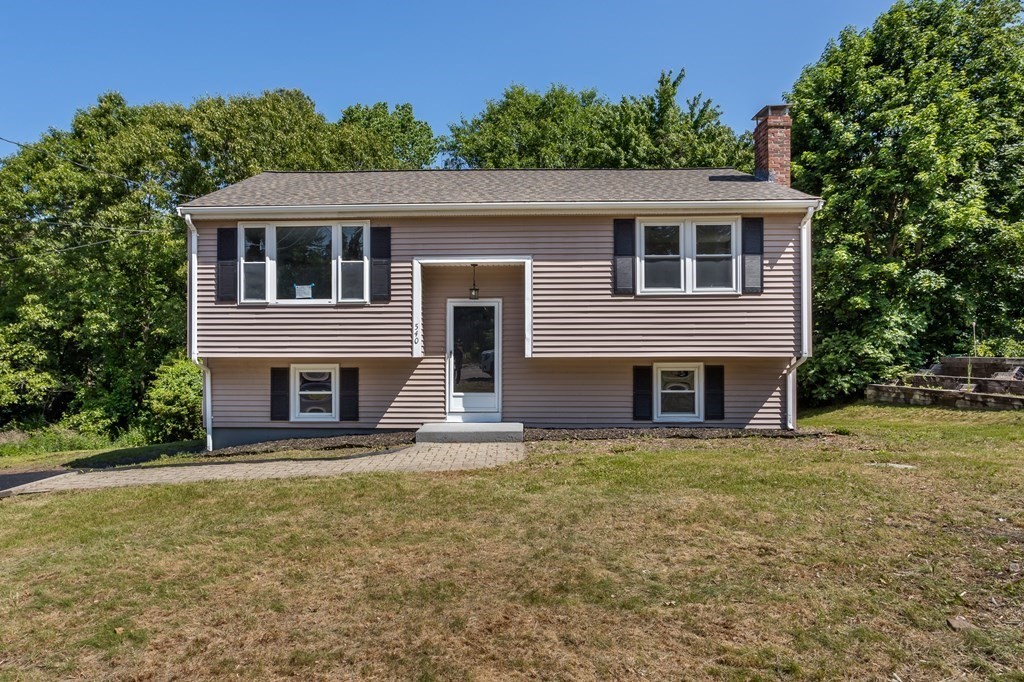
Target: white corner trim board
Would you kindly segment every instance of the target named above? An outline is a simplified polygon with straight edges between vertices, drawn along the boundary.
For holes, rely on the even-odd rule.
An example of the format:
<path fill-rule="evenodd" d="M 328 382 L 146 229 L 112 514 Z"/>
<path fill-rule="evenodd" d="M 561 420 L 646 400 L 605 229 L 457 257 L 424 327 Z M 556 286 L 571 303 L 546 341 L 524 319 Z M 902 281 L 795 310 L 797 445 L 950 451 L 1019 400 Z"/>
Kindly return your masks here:
<path fill-rule="evenodd" d="M 422 267 L 426 265 L 520 265 L 524 265 L 524 356 L 528 358 L 532 357 L 533 341 L 533 281 L 532 256 L 491 256 L 463 257 L 413 257 L 412 316 L 412 357 L 420 358 L 424 357 L 423 328 L 423 320 Z"/>
<path fill-rule="evenodd" d="M 188 286 L 188 311 L 189 315 L 188 324 L 189 356 L 193 361 L 197 361 L 197 340 L 196 336 L 197 324 L 197 295 L 198 277 L 197 273 L 198 261 L 198 234 L 190 214 L 185 213 L 183 217 L 188 228 L 188 252 L 189 262 L 188 273 L 189 277 Z"/>
<path fill-rule="evenodd" d="M 198 260 L 198 233 L 189 213 L 182 214 L 188 228 L 189 279 L 188 284 L 188 337 L 189 345 L 188 352 L 190 360 L 199 367 L 203 373 L 203 386 L 202 407 L 204 428 L 206 432 L 206 447 L 208 451 L 213 449 L 212 425 L 213 421 L 212 408 L 212 384 L 210 370 L 198 356 L 197 331 L 197 290 L 198 276 L 197 272 Z"/>

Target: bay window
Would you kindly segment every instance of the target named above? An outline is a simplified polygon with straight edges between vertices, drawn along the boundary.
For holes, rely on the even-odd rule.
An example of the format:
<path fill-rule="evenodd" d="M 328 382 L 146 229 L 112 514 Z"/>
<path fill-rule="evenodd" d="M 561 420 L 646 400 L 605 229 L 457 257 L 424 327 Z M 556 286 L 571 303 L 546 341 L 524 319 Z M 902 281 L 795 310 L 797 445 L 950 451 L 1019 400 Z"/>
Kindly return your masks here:
<path fill-rule="evenodd" d="M 367 241 L 369 226 L 365 223 L 339 223 L 317 224 L 301 222 L 280 222 L 275 224 L 240 225 L 242 236 L 239 249 L 242 302 L 260 302 L 276 304 L 299 304 L 366 303 L 367 299 L 369 267 Z"/>
<path fill-rule="evenodd" d="M 655 294 L 703 293 L 739 293 L 737 260 L 739 256 L 738 218 L 712 219 L 642 220 L 638 232 L 638 250 L 640 293 Z"/>

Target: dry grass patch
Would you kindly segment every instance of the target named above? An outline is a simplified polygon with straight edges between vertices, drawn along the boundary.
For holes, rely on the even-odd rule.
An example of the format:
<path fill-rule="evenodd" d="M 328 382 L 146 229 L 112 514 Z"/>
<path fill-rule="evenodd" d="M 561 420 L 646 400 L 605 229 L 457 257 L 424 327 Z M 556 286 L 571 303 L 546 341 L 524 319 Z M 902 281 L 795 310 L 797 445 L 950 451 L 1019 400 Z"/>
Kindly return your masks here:
<path fill-rule="evenodd" d="M 533 445 L 527 461 L 498 470 L 455 474 L 364 475 L 333 479 L 216 483 L 15 498 L 0 505 L 0 679 L 24 680 L 75 677 L 94 679 L 681 679 L 1023 679 L 1024 576 L 1010 567 L 1024 560 L 1024 453 L 1020 415 L 994 416 L 855 406 L 809 419 L 820 428 L 840 427 L 853 435 L 787 440 L 547 442 Z M 945 623 L 950 616 L 964 615 L 978 629 L 955 633 Z M 917 469 L 869 468 L 876 461 L 907 462 Z"/>

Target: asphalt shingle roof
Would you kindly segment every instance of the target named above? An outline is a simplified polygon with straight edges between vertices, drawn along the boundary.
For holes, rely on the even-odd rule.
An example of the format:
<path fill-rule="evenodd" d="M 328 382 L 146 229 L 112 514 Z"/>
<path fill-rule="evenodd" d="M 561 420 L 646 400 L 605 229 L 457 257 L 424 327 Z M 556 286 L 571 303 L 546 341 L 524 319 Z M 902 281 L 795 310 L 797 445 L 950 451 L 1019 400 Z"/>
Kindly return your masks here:
<path fill-rule="evenodd" d="M 181 208 L 218 207 L 311 206 L 554 202 L 733 201 L 809 200 L 816 197 L 731 169 L 698 168 L 654 170 L 618 169 L 434 170 L 329 172 L 265 172 L 184 204 Z"/>

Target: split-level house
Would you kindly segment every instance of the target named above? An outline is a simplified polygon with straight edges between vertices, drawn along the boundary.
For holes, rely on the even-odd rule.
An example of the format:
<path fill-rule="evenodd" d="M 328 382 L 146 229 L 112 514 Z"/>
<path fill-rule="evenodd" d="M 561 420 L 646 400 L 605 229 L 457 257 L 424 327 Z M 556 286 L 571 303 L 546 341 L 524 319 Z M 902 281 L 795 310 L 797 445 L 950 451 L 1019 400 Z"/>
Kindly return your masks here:
<path fill-rule="evenodd" d="M 669 425 L 793 429 L 796 415 L 796 369 L 810 354 L 810 233 L 812 216 L 821 200 L 789 188 L 790 120 L 786 106 L 769 106 L 756 115 L 754 176 L 728 168 L 652 170 L 442 170 L 359 172 L 266 172 L 182 205 L 178 210 L 189 226 L 189 352 L 205 373 L 204 412 L 210 446 L 377 429 L 415 428 L 430 422 L 515 422 L 538 427 L 654 426 Z"/>

